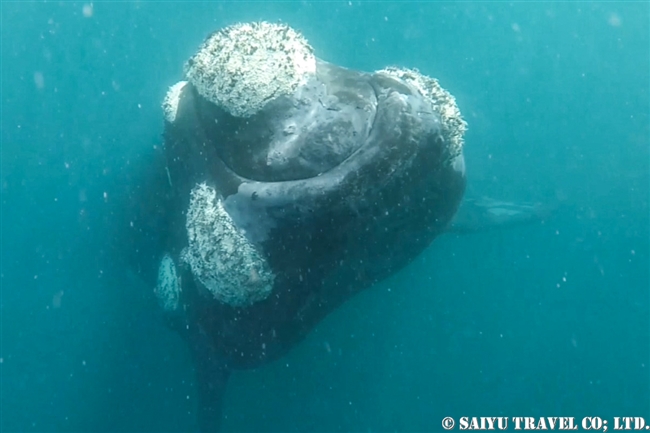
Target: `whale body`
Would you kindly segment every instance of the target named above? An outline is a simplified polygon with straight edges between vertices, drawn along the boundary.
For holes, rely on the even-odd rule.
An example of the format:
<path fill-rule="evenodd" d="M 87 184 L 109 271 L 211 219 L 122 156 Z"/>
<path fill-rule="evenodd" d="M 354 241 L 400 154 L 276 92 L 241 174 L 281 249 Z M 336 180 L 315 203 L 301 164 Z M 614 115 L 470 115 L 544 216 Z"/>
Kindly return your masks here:
<path fill-rule="evenodd" d="M 199 396 L 198 418 L 201 431 L 217 431 L 220 427 L 221 398 L 231 370 L 254 368 L 282 357 L 306 336 L 318 322 L 352 296 L 405 267 L 449 227 L 463 196 L 466 181 L 462 144 L 464 123 L 451 98 L 431 80 L 415 71 L 393 68 L 371 73 L 347 69 L 313 57 L 308 49 L 285 57 L 299 66 L 270 80 L 268 74 L 279 74 L 275 46 L 292 51 L 295 44 L 265 45 L 267 38 L 254 39 L 242 62 L 259 62 L 239 80 L 228 80 L 242 63 L 224 55 L 226 49 L 262 31 L 282 41 L 295 36 L 285 26 L 256 24 L 227 29 L 208 38 L 202 47 L 230 66 L 222 68 L 201 52 L 191 59 L 186 69 L 189 79 L 172 87 L 165 101 L 164 145 L 151 162 L 151 176 L 137 192 L 137 210 L 128 230 L 133 260 L 143 278 L 157 281 L 156 291 L 167 322 L 187 341 L 195 363 Z M 273 68 L 254 57 L 266 49 L 263 62 L 273 62 Z M 263 89 L 247 94 L 254 85 Z"/>

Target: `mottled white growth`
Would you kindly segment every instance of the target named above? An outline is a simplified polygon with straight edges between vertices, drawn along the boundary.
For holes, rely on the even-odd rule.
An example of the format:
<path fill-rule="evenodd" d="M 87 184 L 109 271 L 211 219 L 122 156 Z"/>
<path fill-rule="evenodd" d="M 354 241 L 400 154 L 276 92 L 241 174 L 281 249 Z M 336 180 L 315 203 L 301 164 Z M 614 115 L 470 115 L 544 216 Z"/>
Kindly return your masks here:
<path fill-rule="evenodd" d="M 180 81 L 169 88 L 169 89 L 163 101 L 162 107 L 165 119 L 172 124 L 175 120 L 178 108 L 181 92 L 187 83 L 187 81 Z"/>
<path fill-rule="evenodd" d="M 232 306 L 246 306 L 266 298 L 270 295 L 273 287 L 274 277 L 266 260 L 238 229 L 218 198 L 215 190 L 205 184 L 199 184 L 192 190 L 186 223 L 189 245 L 182 253 L 182 260 L 188 263 L 196 279 L 218 300 Z"/>
<path fill-rule="evenodd" d="M 181 288 L 177 274 L 175 264 L 172 258 L 167 254 L 164 255 L 159 266 L 157 286 L 156 287 L 155 292 L 161 306 L 166 311 L 175 311 L 178 307 Z"/>
<path fill-rule="evenodd" d="M 313 54 L 313 49 L 302 35 L 286 25 L 259 22 L 236 24 L 214 33 L 205 40 L 197 52 L 185 65 L 186 75 L 200 95 L 238 117 L 249 117 L 257 112 L 268 102 L 281 95 L 289 95 L 316 70 L 316 60 Z"/>
<path fill-rule="evenodd" d="M 442 134 L 448 146 L 448 154 L 447 161 L 451 161 L 462 153 L 464 142 L 463 136 L 467 128 L 467 124 L 463 119 L 454 97 L 447 91 L 441 87 L 437 80 L 422 74 L 415 70 L 390 67 L 376 72 L 380 74 L 384 74 L 403 81 L 413 86 L 425 97 L 431 101 L 434 109 L 441 117 L 442 129 Z"/>

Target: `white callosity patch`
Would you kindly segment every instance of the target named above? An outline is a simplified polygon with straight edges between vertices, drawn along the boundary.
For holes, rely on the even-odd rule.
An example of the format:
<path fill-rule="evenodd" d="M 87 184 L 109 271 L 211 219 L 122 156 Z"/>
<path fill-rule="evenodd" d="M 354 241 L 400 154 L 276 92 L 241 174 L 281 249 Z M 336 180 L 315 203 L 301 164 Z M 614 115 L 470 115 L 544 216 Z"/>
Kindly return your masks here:
<path fill-rule="evenodd" d="M 163 257 L 159 266 L 157 286 L 156 287 L 155 292 L 161 306 L 166 311 L 175 311 L 178 307 L 181 288 L 179 279 L 177 275 L 175 263 L 171 257 L 166 253 Z"/>
<path fill-rule="evenodd" d="M 286 25 L 261 22 L 257 23 L 242 23 L 230 26 L 215 33 L 206 39 L 197 52 L 187 63 L 185 67 L 186 75 L 201 96 L 225 109 L 235 117 L 249 117 L 257 112 L 268 102 L 281 95 L 289 95 L 316 70 L 316 60 L 313 54 L 313 49 L 302 35 Z"/>
<path fill-rule="evenodd" d="M 430 100 L 434 109 L 441 116 L 442 130 L 442 134 L 448 147 L 448 154 L 447 161 L 450 162 L 462 153 L 464 142 L 463 136 L 467 128 L 467 124 L 463 119 L 454 97 L 447 91 L 441 87 L 437 80 L 422 74 L 416 70 L 391 67 L 376 72 L 396 78 L 405 82 L 416 88 L 422 95 Z"/>
<path fill-rule="evenodd" d="M 219 301 L 232 306 L 246 306 L 269 297 L 273 287 L 274 276 L 266 260 L 238 229 L 218 198 L 215 190 L 205 184 L 199 184 L 192 190 L 186 224 L 189 246 L 182 252 L 182 260 L 188 263 L 196 279 Z"/>
<path fill-rule="evenodd" d="M 169 88 L 169 89 L 163 101 L 162 107 L 165 119 L 172 124 L 175 120 L 178 108 L 181 92 L 187 83 L 187 81 L 180 81 Z"/>

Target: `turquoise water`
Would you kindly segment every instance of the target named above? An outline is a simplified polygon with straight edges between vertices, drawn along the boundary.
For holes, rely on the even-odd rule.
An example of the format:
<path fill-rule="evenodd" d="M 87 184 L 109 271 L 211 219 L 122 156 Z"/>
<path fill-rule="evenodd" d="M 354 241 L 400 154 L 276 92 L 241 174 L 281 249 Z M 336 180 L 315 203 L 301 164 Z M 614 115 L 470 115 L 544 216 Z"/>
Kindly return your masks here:
<path fill-rule="evenodd" d="M 390 65 L 413 67 L 437 79 L 454 94 L 470 128 L 465 139 L 470 195 L 558 204 L 556 214 L 544 224 L 463 236 L 445 235 L 404 271 L 353 299 L 331 315 L 288 356 L 264 368 L 233 375 L 226 396 L 224 429 L 236 431 L 438 431 L 443 416 L 650 416 L 649 223 L 649 4 L 644 2 L 437 3 L 345 2 L 187 3 L 164 2 L 2 3 L 2 264 L 1 431 L 187 431 L 196 429 L 194 377 L 185 344 L 163 325 L 153 293 L 153 284 L 131 279 L 110 250 L 119 174 L 133 170 L 159 140 L 163 125 L 160 104 L 168 87 L 181 78 L 183 63 L 209 32 L 237 21 L 282 20 L 304 33 L 321 58 L 341 65 L 371 71 Z"/>

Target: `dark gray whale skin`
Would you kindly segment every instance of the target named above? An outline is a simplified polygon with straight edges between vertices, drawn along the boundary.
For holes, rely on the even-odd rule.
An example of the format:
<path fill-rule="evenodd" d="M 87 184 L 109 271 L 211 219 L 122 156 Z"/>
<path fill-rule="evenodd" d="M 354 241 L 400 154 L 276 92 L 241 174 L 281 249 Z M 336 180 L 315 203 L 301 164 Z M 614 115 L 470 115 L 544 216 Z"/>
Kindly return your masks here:
<path fill-rule="evenodd" d="M 466 185 L 462 154 L 450 162 L 442 135 L 440 119 L 416 90 L 387 75 L 361 73 L 318 61 L 316 76 L 290 97 L 280 97 L 267 104 L 262 111 L 249 118 L 236 118 L 200 96 L 190 83 L 183 89 L 175 121 L 164 126 L 164 152 L 159 154 L 157 171 L 140 190 L 142 199 L 130 237 L 141 274 L 153 282 L 163 253 L 169 253 L 178 264 L 181 250 L 189 245 L 185 224 L 191 189 L 203 182 L 217 190 L 229 215 L 267 260 L 276 277 L 270 297 L 246 307 L 232 307 L 209 297 L 186 265 L 178 267 L 182 287 L 179 311 L 167 315 L 167 320 L 188 342 L 196 367 L 199 396 L 198 420 L 201 431 L 218 431 L 220 426 L 221 398 L 230 370 L 254 368 L 280 358 L 299 342 L 321 319 L 355 294 L 401 269 L 418 255 L 447 228 L 459 206 Z"/>

